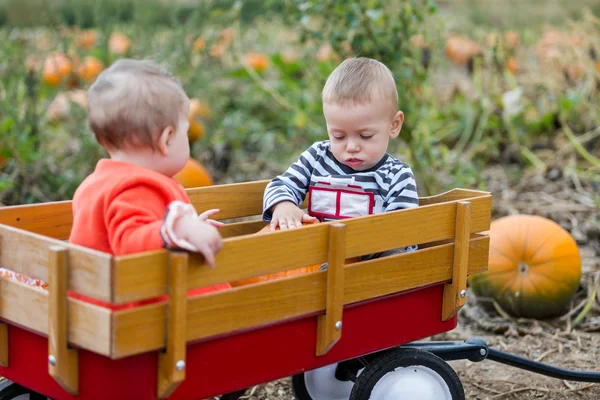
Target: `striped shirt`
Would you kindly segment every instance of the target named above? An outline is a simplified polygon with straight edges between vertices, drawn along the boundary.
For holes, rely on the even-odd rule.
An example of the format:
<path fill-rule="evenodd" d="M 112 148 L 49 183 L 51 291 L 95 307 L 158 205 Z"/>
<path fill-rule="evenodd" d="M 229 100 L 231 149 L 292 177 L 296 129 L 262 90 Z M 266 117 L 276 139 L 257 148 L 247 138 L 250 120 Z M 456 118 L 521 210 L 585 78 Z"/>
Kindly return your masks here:
<path fill-rule="evenodd" d="M 263 220 L 269 222 L 272 218 L 272 207 L 281 201 L 290 201 L 300 206 L 303 202 L 310 186 L 327 179 L 348 180 L 354 179 L 353 185 L 360 185 L 364 191 L 373 193 L 375 200 L 374 213 L 391 211 L 401 209 L 418 207 L 418 197 L 415 179 L 411 169 L 407 164 L 386 153 L 382 159 L 374 166 L 367 170 L 357 171 L 337 161 L 332 153 L 329 140 L 315 143 L 305 151 L 301 155 L 283 174 L 276 177 L 266 187 L 263 199 Z"/>

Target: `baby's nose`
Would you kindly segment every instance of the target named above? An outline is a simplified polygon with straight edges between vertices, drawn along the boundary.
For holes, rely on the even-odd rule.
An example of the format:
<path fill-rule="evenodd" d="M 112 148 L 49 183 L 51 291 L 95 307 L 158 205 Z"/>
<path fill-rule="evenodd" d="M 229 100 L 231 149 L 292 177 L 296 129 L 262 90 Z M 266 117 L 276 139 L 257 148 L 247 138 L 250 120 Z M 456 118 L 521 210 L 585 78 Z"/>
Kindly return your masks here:
<path fill-rule="evenodd" d="M 350 152 L 358 152 L 360 149 L 359 144 L 355 142 L 349 141 L 347 145 L 347 151 Z"/>

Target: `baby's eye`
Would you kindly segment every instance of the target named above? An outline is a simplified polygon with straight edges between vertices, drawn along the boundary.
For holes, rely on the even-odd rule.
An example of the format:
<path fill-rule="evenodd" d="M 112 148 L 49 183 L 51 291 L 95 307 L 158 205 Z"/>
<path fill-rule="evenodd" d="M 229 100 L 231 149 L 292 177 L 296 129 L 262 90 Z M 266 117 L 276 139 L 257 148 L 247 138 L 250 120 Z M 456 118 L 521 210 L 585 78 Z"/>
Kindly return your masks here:
<path fill-rule="evenodd" d="M 332 137 L 336 140 L 343 140 L 344 138 L 344 136 L 333 136 L 332 134 Z"/>
<path fill-rule="evenodd" d="M 361 138 L 364 140 L 368 140 L 372 138 L 374 136 L 372 135 L 361 135 Z"/>

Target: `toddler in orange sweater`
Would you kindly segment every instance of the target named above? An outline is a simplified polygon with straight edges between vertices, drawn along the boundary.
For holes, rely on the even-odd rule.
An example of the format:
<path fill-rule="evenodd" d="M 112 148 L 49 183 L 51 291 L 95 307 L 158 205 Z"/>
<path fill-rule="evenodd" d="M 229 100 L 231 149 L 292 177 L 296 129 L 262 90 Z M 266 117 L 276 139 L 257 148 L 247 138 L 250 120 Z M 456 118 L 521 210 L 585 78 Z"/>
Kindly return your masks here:
<path fill-rule="evenodd" d="M 187 136 L 190 101 L 177 79 L 149 62 L 126 59 L 121 59 L 100 74 L 88 92 L 88 119 L 90 128 L 99 144 L 105 148 L 111 158 L 98 161 L 94 172 L 85 179 L 76 191 L 73 200 L 73 224 L 69 242 L 115 255 L 122 255 L 165 248 L 170 249 L 176 248 L 201 253 L 209 266 L 214 267 L 214 256 L 221 249 L 222 239 L 217 229 L 222 224 L 209 218 L 220 210 L 208 210 L 198 216 L 181 184 L 171 178 L 183 168 L 191 153 Z M 229 288 L 229 283 L 197 289 L 194 294 Z M 133 305 L 113 306 L 72 293 L 71 297 L 77 297 L 114 309 L 119 309 Z"/>

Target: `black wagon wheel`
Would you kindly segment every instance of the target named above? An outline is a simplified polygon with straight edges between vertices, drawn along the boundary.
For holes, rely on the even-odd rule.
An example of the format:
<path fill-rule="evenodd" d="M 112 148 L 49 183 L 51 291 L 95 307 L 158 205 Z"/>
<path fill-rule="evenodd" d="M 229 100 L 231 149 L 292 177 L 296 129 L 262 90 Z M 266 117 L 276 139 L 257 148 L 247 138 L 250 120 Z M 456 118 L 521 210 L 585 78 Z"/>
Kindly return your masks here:
<path fill-rule="evenodd" d="M 320 368 L 292 376 L 291 383 L 292 390 L 294 395 L 297 400 L 348 400 L 354 383 L 349 377 L 340 376 L 339 364 L 332 364 Z"/>
<path fill-rule="evenodd" d="M 0 380 L 0 400 L 47 400 L 47 397 L 36 392 L 34 392 L 7 379 Z"/>
<path fill-rule="evenodd" d="M 357 378 L 350 396 L 350 400 L 465 400 L 464 390 L 457 374 L 443 359 L 429 352 L 415 349 L 409 349 L 397 348 L 378 357 L 371 361 Z"/>

